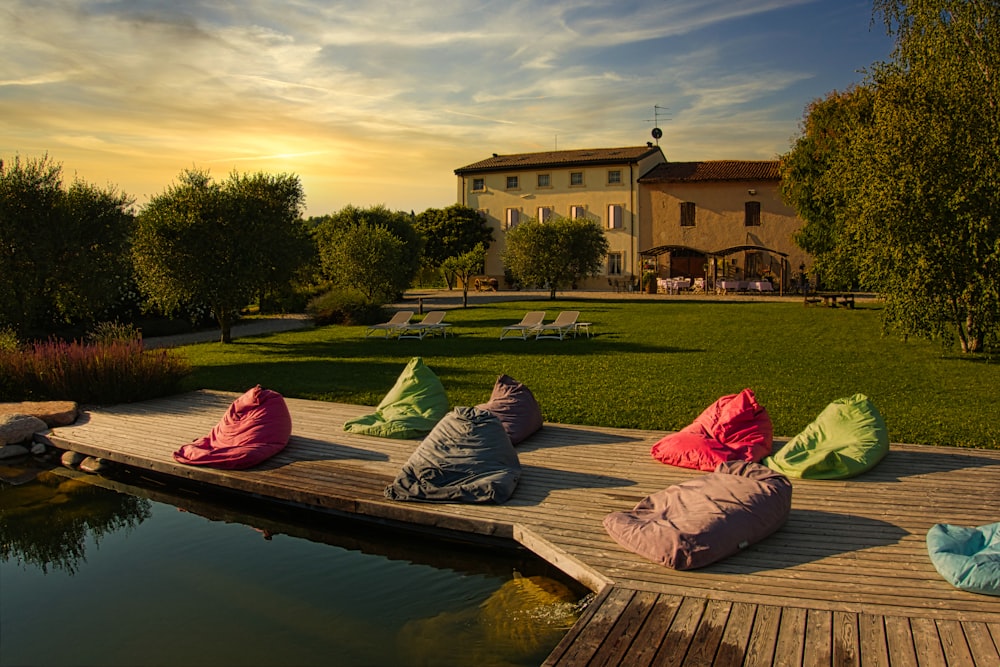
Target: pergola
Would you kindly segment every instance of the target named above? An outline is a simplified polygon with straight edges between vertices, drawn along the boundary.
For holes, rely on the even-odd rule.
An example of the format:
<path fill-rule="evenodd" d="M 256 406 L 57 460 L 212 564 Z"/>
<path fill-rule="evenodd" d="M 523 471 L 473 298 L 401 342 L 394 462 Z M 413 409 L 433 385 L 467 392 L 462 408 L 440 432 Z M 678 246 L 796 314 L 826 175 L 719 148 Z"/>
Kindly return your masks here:
<path fill-rule="evenodd" d="M 746 244 L 734 246 L 714 251 L 708 251 L 684 245 L 667 244 L 640 251 L 639 256 L 643 259 L 647 257 L 657 257 L 661 255 L 680 252 L 701 254 L 712 259 L 722 258 L 742 252 L 765 252 L 780 256 L 779 293 L 783 293 L 784 286 L 785 270 L 787 262 L 788 253 L 756 244 Z"/>

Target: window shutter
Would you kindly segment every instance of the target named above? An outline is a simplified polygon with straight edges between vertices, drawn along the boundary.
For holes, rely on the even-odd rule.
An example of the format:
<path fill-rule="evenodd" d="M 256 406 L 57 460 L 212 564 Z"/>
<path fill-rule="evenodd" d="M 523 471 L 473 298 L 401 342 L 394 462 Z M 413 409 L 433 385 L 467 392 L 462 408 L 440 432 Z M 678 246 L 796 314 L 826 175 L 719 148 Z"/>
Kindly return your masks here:
<path fill-rule="evenodd" d="M 506 223 L 507 229 L 511 229 L 517 226 L 519 222 L 519 213 L 518 209 L 511 208 L 507 210 L 507 218 Z"/>
<path fill-rule="evenodd" d="M 608 208 L 608 229 L 618 229 L 622 228 L 622 206 L 617 204 L 611 204 Z"/>

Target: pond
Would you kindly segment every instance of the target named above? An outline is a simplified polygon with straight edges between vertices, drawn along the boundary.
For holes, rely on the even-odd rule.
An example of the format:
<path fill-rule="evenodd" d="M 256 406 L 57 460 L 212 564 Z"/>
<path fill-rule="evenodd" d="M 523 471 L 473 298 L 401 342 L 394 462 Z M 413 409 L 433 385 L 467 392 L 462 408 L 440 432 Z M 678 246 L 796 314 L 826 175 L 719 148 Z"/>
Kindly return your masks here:
<path fill-rule="evenodd" d="M 109 476 L 91 476 L 61 468 L 13 467 L 4 462 L 0 471 L 0 519 L 0 665 L 530 665 L 541 663 L 577 618 L 592 595 L 557 570 L 523 550 L 489 547 L 412 533 L 235 496 L 221 496 L 197 487 L 180 489 L 162 479 L 125 469 Z"/>

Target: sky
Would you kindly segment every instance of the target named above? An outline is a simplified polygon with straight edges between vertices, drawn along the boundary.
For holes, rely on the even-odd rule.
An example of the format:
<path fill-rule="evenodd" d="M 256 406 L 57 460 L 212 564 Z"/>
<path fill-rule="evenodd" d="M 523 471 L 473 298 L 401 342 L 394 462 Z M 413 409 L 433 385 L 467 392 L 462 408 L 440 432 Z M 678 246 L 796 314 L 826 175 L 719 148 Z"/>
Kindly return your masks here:
<path fill-rule="evenodd" d="M 138 208 L 170 187 L 186 169 L 206 170 L 219 182 L 234 172 L 298 175 L 306 196 L 306 216 L 332 214 L 347 205 L 419 212 L 449 206 L 457 201 L 456 169 L 496 154 L 645 145 L 655 125 L 663 131 L 658 142 L 668 160 L 774 159 L 791 148 L 808 103 L 863 80 L 865 68 L 890 58 L 893 42 L 869 0 L 173 0 L 5 0 L 0 7 L 0 159 L 49 157 L 61 166 L 67 186 L 75 178 L 130 194 Z"/>

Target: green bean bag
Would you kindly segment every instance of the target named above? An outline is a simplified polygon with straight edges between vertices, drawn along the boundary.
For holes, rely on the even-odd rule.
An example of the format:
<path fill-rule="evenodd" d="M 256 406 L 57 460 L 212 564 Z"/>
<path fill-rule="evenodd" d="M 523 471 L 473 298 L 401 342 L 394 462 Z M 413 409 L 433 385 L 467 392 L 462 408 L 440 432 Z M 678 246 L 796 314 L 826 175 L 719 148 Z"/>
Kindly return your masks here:
<path fill-rule="evenodd" d="M 960 590 L 989 595 L 1000 595 L 1000 522 L 973 528 L 944 524 L 936 524 L 929 529 L 926 538 L 927 549 L 932 563 L 943 578 Z"/>
<path fill-rule="evenodd" d="M 888 432 L 882 416 L 872 402 L 861 393 L 850 397 L 838 399 L 829 404 L 811 424 L 771 456 L 762 461 L 765 465 L 792 478 L 825 479 L 842 479 L 855 476 L 871 469 L 885 457 L 889 450 Z"/>
<path fill-rule="evenodd" d="M 344 422 L 344 431 L 382 437 L 405 439 L 420 438 L 427 435 L 448 411 L 448 400 L 443 386 L 438 377 L 425 365 L 420 357 L 414 357 L 409 362 L 393 386 L 376 408 L 376 412 Z"/>

